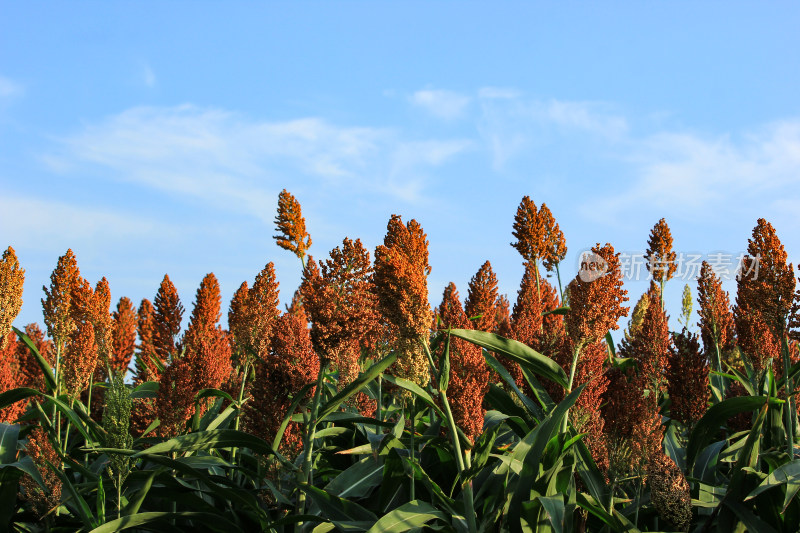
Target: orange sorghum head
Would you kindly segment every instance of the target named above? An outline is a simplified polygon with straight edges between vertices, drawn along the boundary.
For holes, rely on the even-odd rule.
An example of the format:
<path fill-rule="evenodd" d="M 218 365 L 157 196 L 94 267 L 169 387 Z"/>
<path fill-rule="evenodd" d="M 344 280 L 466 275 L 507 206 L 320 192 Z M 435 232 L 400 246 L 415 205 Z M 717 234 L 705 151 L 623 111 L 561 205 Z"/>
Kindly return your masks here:
<path fill-rule="evenodd" d="M 294 253 L 302 260 L 306 251 L 310 246 L 312 242 L 310 236 L 306 230 L 305 221 L 302 215 L 300 203 L 285 189 L 279 194 L 278 207 L 278 213 L 275 219 L 276 228 L 280 235 L 273 236 L 279 246 Z"/>
<path fill-rule="evenodd" d="M 155 356 L 164 364 L 176 350 L 176 338 L 180 330 L 184 309 L 180 301 L 176 288 L 167 275 L 165 275 L 159 287 L 154 301 L 153 330 L 153 345 Z"/>
<path fill-rule="evenodd" d="M 542 260 L 546 269 L 550 271 L 564 259 L 567 250 L 563 234 L 548 207 L 544 203 L 538 210 L 535 204 L 528 196 L 524 196 L 517 210 L 513 226 L 513 236 L 517 238 L 517 242 L 511 244 L 522 256 L 525 262 L 535 262 Z"/>
<path fill-rule="evenodd" d="M 622 274 L 619 263 L 619 254 L 614 253 L 614 247 L 607 243 L 603 248 L 598 244 L 591 250 L 605 261 L 606 273 L 593 281 L 583 281 L 579 275 L 571 282 L 569 290 L 570 310 L 565 319 L 566 331 L 577 347 L 590 344 L 604 337 L 608 331 L 618 329 L 617 321 L 628 314 L 629 308 L 622 305 L 627 299 L 627 291 L 622 288 Z"/>
<path fill-rule="evenodd" d="M 154 336 L 154 317 L 155 311 L 151 302 L 147 299 L 143 299 L 140 304 L 137 314 L 136 330 L 139 341 L 136 354 L 136 368 L 134 378 L 134 383 L 138 385 L 143 382 L 157 379 L 158 373 L 157 369 L 149 357 L 155 354 Z"/>
<path fill-rule="evenodd" d="M 713 353 L 716 345 L 722 352 L 731 350 L 736 342 L 733 315 L 730 308 L 728 293 L 723 291 L 721 281 L 707 262 L 703 261 L 698 282 L 698 309 L 700 333 L 707 356 Z"/>
<path fill-rule="evenodd" d="M 787 263 L 787 255 L 772 225 L 763 218 L 758 220 L 751 237 L 748 241 L 748 255 L 743 258 L 741 271 L 737 277 L 737 288 L 736 307 L 741 310 L 739 316 L 744 317 L 755 311 L 765 323 L 774 338 L 779 342 L 788 327 L 786 323 L 791 311 L 796 282 L 793 273 L 793 266 Z"/>
<path fill-rule="evenodd" d="M 273 330 L 276 319 L 280 316 L 279 301 L 279 285 L 277 281 L 273 263 L 269 262 L 256 277 L 252 286 L 249 291 L 247 311 L 245 315 L 250 323 L 248 344 L 258 358 L 263 359 L 267 357 L 271 346 Z"/>
<path fill-rule="evenodd" d="M 374 276 L 379 308 L 384 318 L 396 328 L 398 333 L 397 348 L 400 355 L 396 363 L 397 372 L 402 377 L 409 379 L 422 386 L 429 382 L 428 362 L 420 343 L 429 333 L 431 312 L 428 300 L 427 277 L 430 272 L 428 261 L 428 241 L 422 228 L 416 220 L 411 220 L 406 225 L 398 215 L 392 215 L 388 224 L 384 244 L 377 247 L 375 254 L 375 271 Z"/>
<path fill-rule="evenodd" d="M 87 387 L 96 367 L 98 357 L 97 346 L 95 340 L 94 328 L 90 322 L 80 322 L 70 336 L 62 356 L 61 373 L 66 392 L 72 397 L 76 397 Z"/>
<path fill-rule="evenodd" d="M 6 336 L 11 330 L 12 323 L 16 318 L 21 308 L 24 279 L 25 270 L 21 268 L 15 252 L 13 248 L 9 246 L 3 253 L 0 262 L 0 348 L 4 340 L 10 338 Z"/>
<path fill-rule="evenodd" d="M 203 279 L 197 291 L 194 305 L 186 332 L 181 344 L 184 349 L 191 350 L 204 340 L 212 336 L 220 317 L 221 307 L 221 301 L 220 290 L 218 281 L 213 273 L 209 273 Z"/>
<path fill-rule="evenodd" d="M 467 298 L 465 302 L 465 311 L 470 321 L 470 327 L 477 330 L 491 332 L 496 328 L 497 312 L 496 308 L 498 297 L 498 283 L 489 261 L 486 261 L 469 282 Z"/>
<path fill-rule="evenodd" d="M 356 378 L 360 369 L 358 361 L 363 342 L 378 325 L 376 296 L 372 290 L 372 268 L 368 251 L 363 246 L 360 240 L 353 241 L 345 238 L 342 246 L 331 251 L 329 259 L 318 265 L 311 259 L 305 269 L 301 291 L 304 308 L 312 322 L 311 339 L 320 357 L 331 360 L 340 372 L 339 386 L 344 387 Z"/>
<path fill-rule="evenodd" d="M 57 266 L 50 276 L 51 281 L 50 288 L 43 287 L 46 297 L 42 300 L 44 319 L 48 334 L 53 340 L 57 350 L 63 349 L 69 335 L 74 331 L 75 327 L 71 309 L 72 303 L 71 297 L 73 286 L 79 282 L 80 276 L 76 259 L 71 249 L 67 249 L 67 253 L 58 259 Z"/>
<path fill-rule="evenodd" d="M 109 360 L 112 372 L 125 374 L 131 361 L 135 347 L 137 323 L 137 317 L 136 310 L 130 299 L 126 297 L 122 297 L 119 301 L 112 315 L 113 322 L 112 351 Z"/>
<path fill-rule="evenodd" d="M 656 394 L 660 392 L 661 382 L 671 343 L 668 325 L 668 317 L 660 305 L 648 305 L 641 323 L 627 338 L 623 338 L 619 354 L 623 357 L 631 357 L 639 363 L 639 371 L 651 381 L 651 388 Z M 646 296 L 649 302 L 660 302 L 660 291 L 654 280 L 652 281 Z"/>
<path fill-rule="evenodd" d="M 19 368 L 19 362 L 17 358 L 18 345 L 16 337 L 13 333 L 8 333 L 5 338 L 0 338 L 0 391 L 4 392 L 18 387 L 25 386 L 21 381 L 21 376 Z M 5 423 L 13 423 L 17 418 L 23 414 L 27 402 L 20 401 L 0 409 L 0 422 Z"/>
<path fill-rule="evenodd" d="M 679 421 L 690 429 L 707 411 L 710 392 L 709 387 L 709 367 L 705 356 L 701 351 L 697 336 L 685 329 L 681 332 L 673 335 L 673 344 L 670 350 L 666 375 L 669 394 L 671 400 L 670 417 Z"/>
<path fill-rule="evenodd" d="M 304 386 L 315 381 L 318 375 L 320 364 L 319 359 L 313 348 L 306 323 L 300 317 L 287 313 L 276 319 L 270 354 L 256 363 L 255 370 L 256 377 L 251 392 L 253 400 L 245 405 L 244 420 L 246 430 L 269 441 L 273 439 L 292 400 L 291 396 L 295 394 Z M 300 425 L 291 421 L 285 432 L 281 445 L 281 452 L 294 456 L 302 450 L 302 438 Z M 311 398 L 312 390 L 306 398 Z"/>
<path fill-rule="evenodd" d="M 61 464 L 60 458 L 50 441 L 47 434 L 42 428 L 37 426 L 32 432 L 28 434 L 26 446 L 26 453 L 33 461 L 44 483 L 44 490 L 29 475 L 25 475 L 21 480 L 23 498 L 31 503 L 37 516 L 41 518 L 59 504 L 61 500 L 62 482 L 53 469 L 60 470 Z"/>
<path fill-rule="evenodd" d="M 451 402 L 454 418 L 457 424 L 470 439 L 474 439 L 482 432 L 485 412 L 483 400 L 488 388 L 489 372 L 480 347 L 462 340 L 451 337 L 449 350 L 450 364 L 449 385 L 446 392 Z M 456 286 L 451 282 L 444 290 L 442 302 L 437 309 L 442 328 L 459 328 L 466 329 L 470 327 L 469 320 L 461 305 Z M 444 345 L 440 345 L 438 353 L 433 356 L 437 361 L 444 349 Z"/>
<path fill-rule="evenodd" d="M 676 259 L 676 254 L 673 250 L 673 239 L 669 228 L 664 218 L 662 218 L 656 224 L 652 230 L 648 239 L 648 246 L 647 251 L 644 257 L 646 261 L 647 268 L 656 282 L 666 282 L 672 278 L 677 268 Z"/>

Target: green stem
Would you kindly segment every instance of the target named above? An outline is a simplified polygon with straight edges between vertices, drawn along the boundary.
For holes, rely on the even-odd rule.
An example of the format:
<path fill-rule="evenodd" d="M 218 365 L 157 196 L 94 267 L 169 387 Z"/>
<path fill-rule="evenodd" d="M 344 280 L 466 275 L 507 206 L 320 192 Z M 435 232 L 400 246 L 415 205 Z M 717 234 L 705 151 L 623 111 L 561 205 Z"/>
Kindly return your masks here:
<path fill-rule="evenodd" d="M 312 406 L 312 411 L 304 433 L 304 451 L 302 467 L 300 474 L 300 483 L 310 483 L 313 478 L 312 462 L 313 446 L 318 413 L 325 372 L 329 362 L 326 360 L 321 364 L 318 376 Z M 302 489 L 298 495 L 296 507 L 296 515 L 302 515 L 305 511 L 305 493 Z"/>
<path fill-rule="evenodd" d="M 58 398 L 60 394 L 60 363 L 62 347 L 60 342 L 56 349 L 55 372 L 55 378 L 56 386 L 54 399 Z M 55 423 L 55 431 L 58 445 L 61 446 L 60 410 L 59 412 L 54 401 L 53 406 L 53 410 L 52 419 Z"/>
<path fill-rule="evenodd" d="M 790 396 L 791 392 L 791 388 L 789 376 L 790 365 L 787 335 L 783 335 L 782 352 L 784 367 L 785 382 L 784 387 L 786 398 L 786 402 L 784 406 L 786 422 L 787 450 L 790 460 L 794 460 L 794 432 L 793 423 L 794 415 L 793 397 Z"/>
<path fill-rule="evenodd" d="M 569 379 L 566 391 L 565 396 L 571 393 L 572 391 L 577 366 L 581 349 L 580 345 L 575 347 L 571 364 L 570 371 Z M 566 433 L 568 425 L 569 411 L 566 412 L 562 422 L 561 429 L 562 433 Z"/>
<path fill-rule="evenodd" d="M 376 416 L 378 421 L 381 422 L 382 420 L 382 374 L 379 374 L 377 380 L 377 409 Z M 381 433 L 381 428 L 380 424 L 376 424 L 376 433 Z"/>
<path fill-rule="evenodd" d="M 447 396 L 445 391 L 439 390 L 447 419 L 454 448 L 460 477 L 464 476 L 466 469 L 466 464 L 470 461 L 463 452 L 461 448 L 457 429 Z M 477 533 L 477 528 L 475 518 L 476 517 L 473 500 L 474 499 L 472 485 L 471 481 L 462 482 L 462 497 L 465 508 L 465 513 L 470 533 Z"/>
<path fill-rule="evenodd" d="M 240 426 L 241 406 L 243 400 L 246 381 L 248 376 L 249 368 L 250 364 L 246 360 L 243 372 L 242 381 L 238 397 L 238 407 L 234 423 L 234 429 L 238 431 Z M 237 449 L 235 446 L 231 451 L 231 463 L 235 463 L 235 460 Z"/>
<path fill-rule="evenodd" d="M 564 304 L 564 298 L 561 279 L 560 277 L 560 273 L 559 264 L 561 263 L 556 263 L 556 270 L 559 287 L 560 300 L 562 307 Z"/>
<path fill-rule="evenodd" d="M 415 415 L 416 417 L 414 397 L 410 399 L 411 404 L 410 411 L 411 409 L 410 428 L 410 459 L 413 464 L 415 456 Z M 410 483 L 410 488 L 409 493 L 411 501 L 415 500 L 415 475 L 412 468 Z"/>

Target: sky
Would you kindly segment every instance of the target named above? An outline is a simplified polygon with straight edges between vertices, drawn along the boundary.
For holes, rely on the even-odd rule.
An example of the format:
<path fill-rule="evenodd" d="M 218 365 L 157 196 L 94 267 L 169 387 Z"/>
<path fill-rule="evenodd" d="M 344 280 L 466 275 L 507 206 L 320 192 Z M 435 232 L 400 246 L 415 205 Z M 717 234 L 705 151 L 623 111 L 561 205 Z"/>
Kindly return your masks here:
<path fill-rule="evenodd" d="M 608 241 L 622 254 L 631 307 L 648 286 L 646 271 L 636 259 L 645 251 L 649 232 L 662 216 L 670 226 L 681 265 L 665 291 L 672 329 L 677 329 L 682 287 L 690 283 L 695 297 L 698 260 L 712 260 L 734 299 L 733 272 L 759 217 L 773 223 L 794 265 L 800 263 L 800 71 L 798 63 L 800 4 L 785 2 L 562 2 L 309 2 L 126 2 L 28 3 L 0 0 L 0 248 L 13 246 L 26 273 L 23 308 L 14 325 L 42 322 L 40 298 L 59 257 L 72 248 L 83 276 L 93 283 L 106 275 L 114 298 L 152 299 L 165 273 L 174 281 L 188 316 L 201 278 L 213 271 L 221 283 L 224 324 L 231 295 L 244 280 L 251 282 L 268 261 L 274 262 L 285 304 L 301 280 L 300 261 L 273 241 L 278 194 L 287 188 L 301 204 L 313 242 L 309 253 L 321 260 L 346 237 L 360 238 L 369 250 L 382 243 L 391 214 L 419 221 L 430 241 L 430 301 L 436 306 L 447 283 L 453 281 L 464 299 L 470 277 L 489 259 L 512 304 L 523 273 L 522 259 L 511 245 L 514 214 L 523 196 L 548 205 L 566 237 L 568 254 L 560 269 L 564 283 L 576 275 L 581 252 Z"/>

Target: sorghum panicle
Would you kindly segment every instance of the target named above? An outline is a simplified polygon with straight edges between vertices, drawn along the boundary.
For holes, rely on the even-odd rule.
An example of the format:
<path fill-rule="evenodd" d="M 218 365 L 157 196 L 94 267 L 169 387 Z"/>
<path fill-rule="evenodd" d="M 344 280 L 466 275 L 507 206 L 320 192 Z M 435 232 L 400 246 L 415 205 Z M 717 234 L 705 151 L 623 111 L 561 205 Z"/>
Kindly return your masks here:
<path fill-rule="evenodd" d="M 0 349 L 5 341 L 9 343 L 12 324 L 18 315 L 22 304 L 22 296 L 25 270 L 21 268 L 17 257 L 13 248 L 9 246 L 3 253 L 0 262 Z"/>
<path fill-rule="evenodd" d="M 117 304 L 116 309 L 112 314 L 113 324 L 112 347 L 111 355 L 109 359 L 110 367 L 113 373 L 121 373 L 123 376 L 127 371 L 134 352 L 136 339 L 137 321 L 137 315 L 136 310 L 130 299 L 126 297 L 122 297 Z"/>
<path fill-rule="evenodd" d="M 72 302 L 71 295 L 73 288 L 80 280 L 80 275 L 75 257 L 71 249 L 68 249 L 65 255 L 59 257 L 56 267 L 50 277 L 51 281 L 50 288 L 43 287 L 46 297 L 42 300 L 44 320 L 48 335 L 53 339 L 57 351 L 63 349 L 68 337 L 76 328 L 71 311 Z"/>
<path fill-rule="evenodd" d="M 339 371 L 339 387 L 343 388 L 357 378 L 360 369 L 359 360 L 362 343 L 377 326 L 378 321 L 376 296 L 372 290 L 372 278 L 373 272 L 368 251 L 363 246 L 360 240 L 353 241 L 345 238 L 342 247 L 331 250 L 330 259 L 317 265 L 312 259 L 308 262 L 300 289 L 304 308 L 312 322 L 311 333 L 312 342 L 320 358 L 328 358 Z"/>
<path fill-rule="evenodd" d="M 278 213 L 275 219 L 276 228 L 279 233 L 273 237 L 279 246 L 294 253 L 299 259 L 303 260 L 306 251 L 310 246 L 312 242 L 310 236 L 306 230 L 305 221 L 302 215 L 300 203 L 285 189 L 279 194 L 278 207 Z"/>
<path fill-rule="evenodd" d="M 400 354 L 394 366 L 397 375 L 410 380 L 424 387 L 429 381 L 428 361 L 420 344 L 421 339 L 426 339 L 429 331 L 431 312 L 428 300 L 427 277 L 431 270 L 428 264 L 428 240 L 422 228 L 415 219 L 404 225 L 400 216 L 393 214 L 388 224 L 384 244 L 376 247 L 374 277 L 380 311 L 385 319 L 397 329 L 396 348 Z"/>
<path fill-rule="evenodd" d="M 23 476 L 20 482 L 24 499 L 31 503 L 37 516 L 41 518 L 59 504 L 61 500 L 62 482 L 53 469 L 61 470 L 61 461 L 47 434 L 41 427 L 37 426 L 28 436 L 25 446 L 26 453 L 33 461 L 44 483 L 44 490 L 28 475 Z"/>
<path fill-rule="evenodd" d="M 567 332 L 576 347 L 584 346 L 603 338 L 608 331 L 618 329 L 617 321 L 628 314 L 629 308 L 622 305 L 627 300 L 627 291 L 623 289 L 622 276 L 619 261 L 619 254 L 615 253 L 613 246 L 607 243 L 603 248 L 598 243 L 591 251 L 605 261 L 606 273 L 593 281 L 583 281 L 579 275 L 570 283 L 569 292 L 570 312 L 566 314 L 565 323 Z"/>
<path fill-rule="evenodd" d="M 668 391 L 671 402 L 670 417 L 683 423 L 686 427 L 691 428 L 707 412 L 710 393 L 709 386 L 709 368 L 707 360 L 700 348 L 698 337 L 684 328 L 682 332 L 673 334 L 673 344 L 670 349 L 666 374 Z"/>
<path fill-rule="evenodd" d="M 464 305 L 466 316 L 470 318 L 471 328 L 482 331 L 491 332 L 497 328 L 497 317 L 498 283 L 489 261 L 486 261 L 471 279 L 468 286 L 468 294 Z"/>
<path fill-rule="evenodd" d="M 175 353 L 177 336 L 180 331 L 184 308 L 180 301 L 176 288 L 167 275 L 165 275 L 160 285 L 154 300 L 153 331 L 153 347 L 156 358 L 163 364 Z"/>
<path fill-rule="evenodd" d="M 669 228 L 664 218 L 659 220 L 651 231 L 648 241 L 648 247 L 644 258 L 646 261 L 646 266 L 655 281 L 661 283 L 670 280 L 673 276 L 677 268 L 676 259 L 676 254 L 673 250 L 673 239 Z"/>
<path fill-rule="evenodd" d="M 451 336 L 449 353 L 450 363 L 449 385 L 447 389 L 447 395 L 450 400 L 455 421 L 468 437 L 473 440 L 482 432 L 485 412 L 483 400 L 488 388 L 489 372 L 479 346 Z M 470 322 L 462 307 L 456 287 L 451 281 L 444 291 L 442 301 L 436 312 L 441 320 L 441 328 L 470 329 Z M 443 343 L 434 358 L 437 361 L 444 349 Z M 435 329 L 438 324 L 434 321 Z"/>
<path fill-rule="evenodd" d="M 721 353 L 732 351 L 736 343 L 733 315 L 731 311 L 728 293 L 723 291 L 721 281 L 716 275 L 708 262 L 702 261 L 700 275 L 698 279 L 698 314 L 700 318 L 698 324 L 706 355 L 712 360 L 717 345 Z"/>

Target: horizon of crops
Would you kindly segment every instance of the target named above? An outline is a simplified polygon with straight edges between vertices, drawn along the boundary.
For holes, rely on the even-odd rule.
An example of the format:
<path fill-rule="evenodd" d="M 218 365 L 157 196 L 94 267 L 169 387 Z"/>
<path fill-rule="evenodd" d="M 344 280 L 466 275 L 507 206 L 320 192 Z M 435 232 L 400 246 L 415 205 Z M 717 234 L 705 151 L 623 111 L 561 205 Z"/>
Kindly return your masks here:
<path fill-rule="evenodd" d="M 281 312 L 273 263 L 237 289 L 227 308 L 228 330 L 219 326 L 223 310 L 217 278 L 210 272 L 198 287 L 185 331 L 181 327 L 186 309 L 167 274 L 153 300 L 112 302 L 106 277 L 93 286 L 83 278 L 71 249 L 58 262 L 42 300 L 45 325 L 29 324 L 23 331 L 10 327 L 20 310 L 24 269 L 9 246 L 0 263 L 0 357 L 0 523 L 14 531 L 86 530 L 429 531 L 691 531 L 718 530 L 795 531 L 800 520 L 796 385 L 800 364 L 800 297 L 793 268 L 771 224 L 759 218 L 741 263 L 735 296 L 729 297 L 709 262 L 701 262 L 696 288 L 699 324 L 690 323 L 695 299 L 688 284 L 684 290 L 678 331 L 671 331 L 662 295 L 679 267 L 668 224 L 663 218 L 651 230 L 644 265 L 653 281 L 638 299 L 626 293 L 620 254 L 607 242 L 582 255 L 579 272 L 571 279 L 560 268 L 568 248 L 551 210 L 523 197 L 511 231 L 526 268 L 514 303 L 498 293 L 497 278 L 487 260 L 462 293 L 450 282 L 434 310 L 428 302 L 428 239 L 419 222 L 392 215 L 384 241 L 371 255 L 359 240 L 346 239 L 326 257 L 315 261 L 299 202 L 284 189 L 279 198 L 275 241 L 297 257 L 303 279 L 286 310 Z M 609 334 L 628 319 L 618 345 Z"/>

